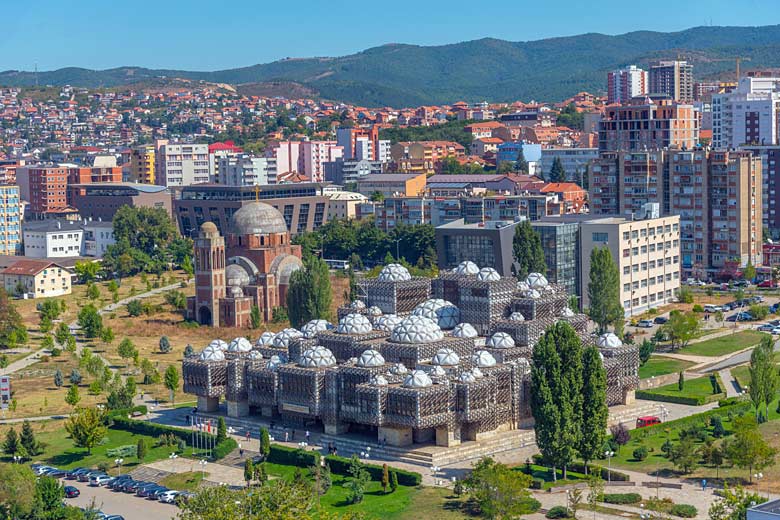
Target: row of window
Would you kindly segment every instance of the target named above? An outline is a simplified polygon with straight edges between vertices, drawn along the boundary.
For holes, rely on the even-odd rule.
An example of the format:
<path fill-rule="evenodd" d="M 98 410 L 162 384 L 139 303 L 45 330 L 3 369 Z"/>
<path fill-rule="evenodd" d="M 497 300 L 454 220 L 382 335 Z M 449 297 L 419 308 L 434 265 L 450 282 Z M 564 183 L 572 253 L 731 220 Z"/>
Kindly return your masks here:
<path fill-rule="evenodd" d="M 679 247 L 679 239 L 675 239 L 671 241 L 662 242 L 647 244 L 649 245 L 636 246 L 632 248 L 627 248 L 623 249 L 623 257 L 626 258 L 630 256 L 635 256 L 641 254 L 653 253 L 657 251 L 659 252 Z"/>
<path fill-rule="evenodd" d="M 679 261 L 679 256 L 675 255 L 674 257 L 668 257 L 664 259 L 652 260 L 648 262 L 637 263 L 630 266 L 624 266 L 622 274 L 627 275 L 631 273 L 637 273 L 641 271 L 645 271 L 654 269 L 657 267 L 661 267 L 665 265 L 676 265 Z"/>
<path fill-rule="evenodd" d="M 625 231 L 623 233 L 623 240 L 636 239 L 640 237 L 653 236 L 660 234 L 672 232 L 672 231 L 676 232 L 679 230 L 679 226 L 678 222 L 673 224 L 668 224 L 661 226 L 647 228 L 643 228 L 639 230 Z"/>
<path fill-rule="evenodd" d="M 664 299 L 664 297 L 668 299 L 672 297 L 672 290 L 665 290 L 667 291 L 662 291 L 638 298 L 624 300 L 623 304 L 624 308 L 638 307 L 641 301 L 641 305 L 646 305 L 649 303 L 662 302 Z"/>
<path fill-rule="evenodd" d="M 623 288 L 623 292 L 628 292 L 642 288 L 644 288 L 658 284 L 663 284 L 664 279 L 668 282 L 675 280 L 679 280 L 679 272 L 672 273 L 668 273 L 665 275 L 661 275 L 628 283 L 624 283 Z"/>

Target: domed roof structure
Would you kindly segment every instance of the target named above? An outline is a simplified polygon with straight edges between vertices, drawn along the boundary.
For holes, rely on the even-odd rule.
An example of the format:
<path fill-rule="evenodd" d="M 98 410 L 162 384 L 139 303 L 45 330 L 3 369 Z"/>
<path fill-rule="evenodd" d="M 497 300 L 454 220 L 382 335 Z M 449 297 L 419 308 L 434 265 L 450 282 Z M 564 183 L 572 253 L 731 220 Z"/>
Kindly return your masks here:
<path fill-rule="evenodd" d="M 457 353 L 453 350 L 449 348 L 442 348 L 437 351 L 432 360 L 432 364 L 440 366 L 456 366 L 460 363 L 460 359 Z"/>
<path fill-rule="evenodd" d="M 374 317 L 378 317 L 382 315 L 382 310 L 377 306 L 372 306 L 367 309 L 367 313 L 371 316 Z"/>
<path fill-rule="evenodd" d="M 302 336 L 301 332 L 294 328 L 286 328 L 275 335 L 273 341 L 273 346 L 277 348 L 288 348 L 290 340 L 298 338 Z"/>
<path fill-rule="evenodd" d="M 279 366 L 283 364 L 283 361 L 279 356 L 275 355 L 273 355 L 266 364 L 266 368 L 275 371 Z"/>
<path fill-rule="evenodd" d="M 508 334 L 504 332 L 497 332 L 489 338 L 487 342 L 487 346 L 493 348 L 506 349 L 515 347 L 515 342 L 513 338 Z"/>
<path fill-rule="evenodd" d="M 521 322 L 525 321 L 525 318 L 522 313 L 521 313 L 517 311 L 511 313 L 508 319 L 511 321 L 516 321 Z"/>
<path fill-rule="evenodd" d="M 301 332 L 304 338 L 310 339 L 316 337 L 317 333 L 324 331 L 329 330 L 333 328 L 332 324 L 325 320 L 320 319 L 316 319 L 308 322 L 301 328 Z"/>
<path fill-rule="evenodd" d="M 363 352 L 359 358 L 356 363 L 357 366 L 366 368 L 369 367 L 377 367 L 381 366 L 385 364 L 385 360 L 382 355 L 377 350 L 370 349 Z"/>
<path fill-rule="evenodd" d="M 623 346 L 623 344 L 619 337 L 612 332 L 608 332 L 599 336 L 596 343 L 599 348 L 618 348 Z"/>
<path fill-rule="evenodd" d="M 223 350 L 210 344 L 200 353 L 199 358 L 202 361 L 221 361 L 225 360 L 225 356 Z"/>
<path fill-rule="evenodd" d="M 467 260 L 460 263 L 454 270 L 456 274 L 464 276 L 475 275 L 479 272 L 479 267 L 473 262 Z"/>
<path fill-rule="evenodd" d="M 231 229 L 233 234 L 240 235 L 247 235 L 277 233 L 287 233 L 288 229 L 285 221 L 281 213 L 270 205 L 256 201 L 244 205 L 235 213 L 231 219 Z"/>
<path fill-rule="evenodd" d="M 300 367 L 311 368 L 321 368 L 336 366 L 336 360 L 331 351 L 324 347 L 318 345 L 303 352 L 298 363 Z"/>
<path fill-rule="evenodd" d="M 395 363 L 389 370 L 390 374 L 401 375 L 405 374 L 409 371 L 408 370 L 404 364 L 400 363 Z"/>
<path fill-rule="evenodd" d="M 345 315 L 340 321 L 337 328 L 337 332 L 343 334 L 365 334 L 369 333 L 374 329 L 371 323 L 365 315 L 354 313 Z"/>
<path fill-rule="evenodd" d="M 392 331 L 390 340 L 397 343 L 416 344 L 421 344 L 434 342 L 443 339 L 443 334 L 440 328 L 435 322 L 428 318 L 421 316 L 412 315 L 403 319 Z"/>
<path fill-rule="evenodd" d="M 467 338 L 474 338 L 478 336 L 476 329 L 470 324 L 463 322 L 465 323 L 460 323 L 453 328 L 452 334 L 454 337 Z"/>
<path fill-rule="evenodd" d="M 374 328 L 381 331 L 388 332 L 392 332 L 393 328 L 401 322 L 402 318 L 394 314 L 389 314 L 378 317 L 374 322 Z"/>
<path fill-rule="evenodd" d="M 252 360 L 262 360 L 263 358 L 262 354 L 258 351 L 254 350 L 250 352 L 249 353 L 248 357 Z"/>
<path fill-rule="evenodd" d="M 214 237 L 219 236 L 219 231 L 216 225 L 212 221 L 208 221 L 203 223 L 200 227 L 200 235 L 205 238 Z"/>
<path fill-rule="evenodd" d="M 562 310 L 561 315 L 563 317 L 572 317 L 576 314 L 572 311 L 572 309 L 567 306 Z"/>
<path fill-rule="evenodd" d="M 400 264 L 392 263 L 385 266 L 381 271 L 378 277 L 379 281 L 393 281 L 393 282 L 410 280 L 411 276 L 407 268 Z"/>
<path fill-rule="evenodd" d="M 481 371 L 479 367 L 473 367 L 471 371 L 475 378 L 479 379 L 480 378 L 484 377 L 484 375 L 482 371 Z"/>
<path fill-rule="evenodd" d="M 526 291 L 525 290 L 524 296 L 527 298 L 535 299 L 539 299 L 541 296 L 541 292 L 540 294 L 539 290 L 534 289 L 530 289 Z"/>
<path fill-rule="evenodd" d="M 272 346 L 275 335 L 274 333 L 269 331 L 264 331 L 258 339 L 255 344 L 257 347 Z"/>
<path fill-rule="evenodd" d="M 460 311 L 454 304 L 442 299 L 429 299 L 415 307 L 412 313 L 414 315 L 427 317 L 438 324 L 441 329 L 451 329 L 455 327 L 460 320 Z"/>
<path fill-rule="evenodd" d="M 429 376 L 442 377 L 444 377 L 446 374 L 445 370 L 439 365 L 433 365 L 429 370 L 428 372 Z"/>
<path fill-rule="evenodd" d="M 531 289 L 536 289 L 538 290 L 547 287 L 549 283 L 545 276 L 540 273 L 530 273 L 526 279 L 526 283 L 528 284 Z"/>
<path fill-rule="evenodd" d="M 496 365 L 496 360 L 494 356 L 489 352 L 484 350 L 480 350 L 472 354 L 471 360 L 474 365 L 481 368 L 492 367 Z"/>
<path fill-rule="evenodd" d="M 366 308 L 366 304 L 363 301 L 358 299 L 350 303 L 349 308 L 355 310 L 362 310 Z"/>
<path fill-rule="evenodd" d="M 373 375 L 369 381 L 369 385 L 370 384 L 374 386 L 387 386 L 388 382 L 386 378 L 384 376 L 380 375 Z"/>
<path fill-rule="evenodd" d="M 208 346 L 218 348 L 219 350 L 226 351 L 228 348 L 228 344 L 224 341 L 220 339 L 216 339 L 212 341 L 211 341 Z"/>
<path fill-rule="evenodd" d="M 472 372 L 470 371 L 465 371 L 460 374 L 460 375 L 458 379 L 460 383 L 472 383 L 476 382 L 476 378 Z"/>
<path fill-rule="evenodd" d="M 409 388 L 424 388 L 429 387 L 433 384 L 432 381 L 427 373 L 421 370 L 415 370 L 410 373 L 404 378 L 403 386 Z"/>
<path fill-rule="evenodd" d="M 483 281 L 499 281 L 501 277 L 498 272 L 494 269 L 489 267 L 483 267 L 479 272 L 477 276 L 478 280 Z"/>
<path fill-rule="evenodd" d="M 252 346 L 249 340 L 244 337 L 236 337 L 229 343 L 227 351 L 237 353 L 243 353 L 248 352 L 252 350 Z"/>
<path fill-rule="evenodd" d="M 236 286 L 243 287 L 248 286 L 251 280 L 248 272 L 239 264 L 229 264 L 224 271 L 228 286 Z"/>

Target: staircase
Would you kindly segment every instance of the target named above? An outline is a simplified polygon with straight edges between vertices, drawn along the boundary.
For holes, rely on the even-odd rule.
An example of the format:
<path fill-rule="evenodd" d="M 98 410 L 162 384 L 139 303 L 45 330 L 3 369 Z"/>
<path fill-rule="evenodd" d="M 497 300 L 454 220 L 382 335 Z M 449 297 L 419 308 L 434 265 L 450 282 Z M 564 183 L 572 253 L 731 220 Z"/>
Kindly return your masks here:
<path fill-rule="evenodd" d="M 170 472 L 156 469 L 145 466 L 142 466 L 130 472 L 131 477 L 135 480 L 139 481 L 159 483 L 162 479 L 171 474 Z"/>

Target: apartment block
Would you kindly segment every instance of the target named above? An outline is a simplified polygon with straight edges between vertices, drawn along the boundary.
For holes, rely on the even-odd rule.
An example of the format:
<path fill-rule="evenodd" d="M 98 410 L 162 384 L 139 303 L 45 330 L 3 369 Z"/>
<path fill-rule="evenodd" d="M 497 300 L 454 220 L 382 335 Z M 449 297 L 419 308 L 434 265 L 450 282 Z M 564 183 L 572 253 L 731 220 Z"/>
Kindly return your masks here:
<path fill-rule="evenodd" d="M 206 183 L 210 182 L 209 157 L 208 144 L 188 144 L 161 142 L 157 149 L 156 162 L 157 174 L 156 178 L 157 184 L 168 187 L 187 186 L 195 184 Z"/>
<path fill-rule="evenodd" d="M 566 174 L 566 179 L 584 186 L 583 180 L 589 163 L 598 157 L 599 153 L 597 148 L 567 148 L 547 148 L 541 149 L 541 157 L 540 166 L 542 174 L 545 176 L 549 175 L 555 159 L 559 159 Z"/>
<path fill-rule="evenodd" d="M 391 147 L 391 159 L 398 172 L 432 174 L 438 171 L 441 161 L 447 157 L 461 158 L 465 156 L 466 149 L 458 143 L 449 141 L 417 141 L 413 142 L 398 142 Z"/>
<path fill-rule="evenodd" d="M 648 94 L 662 94 L 667 96 L 674 101 L 690 103 L 694 100 L 693 65 L 685 61 L 671 60 L 669 61 L 662 61 L 651 66 L 648 76 L 649 81 Z"/>
<path fill-rule="evenodd" d="M 256 157 L 246 154 L 238 155 L 224 155 L 217 158 L 216 164 L 220 179 L 219 184 L 231 186 L 250 186 L 274 184 L 277 176 L 276 159 L 263 157 Z"/>
<path fill-rule="evenodd" d="M 155 164 L 156 150 L 154 145 L 150 144 L 133 148 L 130 153 L 129 168 L 129 174 L 128 181 L 134 183 L 151 184 L 155 184 L 155 175 L 156 169 Z"/>
<path fill-rule="evenodd" d="M 60 165 L 67 167 L 68 171 L 67 181 L 68 187 L 67 199 L 68 205 L 72 205 L 74 197 L 81 189 L 83 192 L 83 186 L 90 184 L 111 183 L 122 183 L 122 168 L 115 166 L 98 166 L 86 167 L 68 164 L 70 165 Z"/>
<path fill-rule="evenodd" d="M 424 193 L 426 186 L 426 175 L 423 173 L 410 173 L 406 174 L 402 173 L 396 174 L 378 174 L 366 176 L 358 181 L 358 192 L 369 197 L 376 192 L 380 193 L 386 197 L 395 196 L 405 196 L 409 197 L 421 195 Z"/>
<path fill-rule="evenodd" d="M 24 166 L 17 169 L 17 181 L 22 199 L 28 202 L 26 212 L 33 218 L 45 218 L 50 215 L 59 214 L 68 207 L 68 167 L 61 165 L 35 165 L 33 166 Z"/>
<path fill-rule="evenodd" d="M 345 160 L 356 160 L 377 161 L 381 163 L 385 163 L 390 161 L 390 140 L 379 140 L 379 127 L 375 125 L 369 129 L 357 127 L 339 128 L 336 132 L 336 142 L 343 150 L 343 156 Z"/>
<path fill-rule="evenodd" d="M 332 182 L 338 185 L 343 185 L 349 183 L 355 183 L 362 178 L 372 174 L 379 174 L 383 172 L 383 163 L 379 161 L 360 160 L 339 158 L 332 162 L 328 162 L 324 163 L 324 180 L 328 182 Z"/>
<path fill-rule="evenodd" d="M 314 182 L 322 182 L 324 179 L 324 163 L 331 162 L 343 157 L 343 148 L 334 141 L 302 141 L 301 147 L 300 157 L 302 168 L 299 172 L 303 174 Z"/>
<path fill-rule="evenodd" d="M 647 99 L 641 103 L 637 100 L 628 105 L 607 107 L 603 118 L 599 123 L 599 151 L 641 151 L 659 149 L 674 146 L 682 148 L 694 148 L 699 142 L 699 123 L 693 105 L 679 103 L 664 99 Z"/>
<path fill-rule="evenodd" d="M 648 73 L 642 69 L 633 65 L 620 69 L 608 73 L 608 104 L 619 104 L 626 103 L 632 98 L 646 94 L 649 84 Z"/>
<path fill-rule="evenodd" d="M 767 146 L 780 144 L 780 77 L 741 77 L 737 88 L 731 92 L 712 95 L 712 116 L 713 146 L 717 149 L 731 149 L 744 145 Z"/>
<path fill-rule="evenodd" d="M 0 185 L 0 255 L 16 255 L 21 253 L 21 249 L 22 237 L 21 232 L 22 212 L 19 186 L 13 185 Z"/>
<path fill-rule="evenodd" d="M 769 146 L 744 146 L 740 148 L 749 151 L 761 159 L 762 177 L 762 205 L 763 227 L 768 229 L 772 239 L 776 239 L 780 238 L 780 145 L 771 145 Z"/>
<path fill-rule="evenodd" d="M 387 197 L 377 204 L 375 210 L 375 225 L 386 232 L 400 225 L 411 225 L 430 224 L 431 222 L 434 200 L 427 197 Z"/>

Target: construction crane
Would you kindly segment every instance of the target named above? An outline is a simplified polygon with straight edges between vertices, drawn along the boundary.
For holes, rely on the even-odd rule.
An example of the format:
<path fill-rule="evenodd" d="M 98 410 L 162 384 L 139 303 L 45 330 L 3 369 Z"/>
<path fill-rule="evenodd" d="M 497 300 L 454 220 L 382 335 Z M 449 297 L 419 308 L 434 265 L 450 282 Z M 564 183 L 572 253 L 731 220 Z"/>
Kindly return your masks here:
<path fill-rule="evenodd" d="M 730 61 L 734 60 L 736 64 L 736 80 L 738 84 L 741 76 L 741 70 L 740 66 L 742 61 L 752 61 L 750 57 L 733 57 L 731 58 L 716 58 L 710 59 L 707 61 L 716 62 L 721 62 Z"/>

